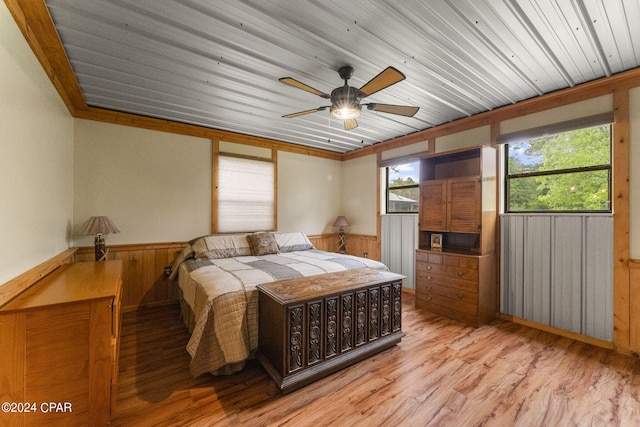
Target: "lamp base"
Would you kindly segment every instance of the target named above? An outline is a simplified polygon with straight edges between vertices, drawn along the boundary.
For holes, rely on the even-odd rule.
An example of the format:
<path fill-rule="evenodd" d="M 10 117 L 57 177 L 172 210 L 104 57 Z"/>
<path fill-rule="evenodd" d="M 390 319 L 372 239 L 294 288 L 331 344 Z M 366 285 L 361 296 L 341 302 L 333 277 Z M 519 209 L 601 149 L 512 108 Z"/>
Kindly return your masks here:
<path fill-rule="evenodd" d="M 106 246 L 105 241 L 102 235 L 97 235 L 94 242 L 95 250 L 95 261 L 102 261 L 106 260 Z"/>
<path fill-rule="evenodd" d="M 338 250 L 339 253 L 346 254 L 346 241 L 344 231 L 342 227 L 341 227 L 339 231 Z"/>

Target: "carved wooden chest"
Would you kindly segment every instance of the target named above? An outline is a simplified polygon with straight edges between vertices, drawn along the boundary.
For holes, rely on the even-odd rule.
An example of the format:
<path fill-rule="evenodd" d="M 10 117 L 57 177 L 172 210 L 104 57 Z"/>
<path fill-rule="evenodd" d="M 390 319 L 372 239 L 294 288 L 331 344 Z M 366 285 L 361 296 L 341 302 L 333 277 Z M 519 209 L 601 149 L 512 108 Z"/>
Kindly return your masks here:
<path fill-rule="evenodd" d="M 404 335 L 401 328 L 402 275 L 368 268 L 364 268 L 295 279 L 259 285 L 259 344 L 258 359 L 284 393 L 294 390 L 390 347 L 398 343 Z"/>

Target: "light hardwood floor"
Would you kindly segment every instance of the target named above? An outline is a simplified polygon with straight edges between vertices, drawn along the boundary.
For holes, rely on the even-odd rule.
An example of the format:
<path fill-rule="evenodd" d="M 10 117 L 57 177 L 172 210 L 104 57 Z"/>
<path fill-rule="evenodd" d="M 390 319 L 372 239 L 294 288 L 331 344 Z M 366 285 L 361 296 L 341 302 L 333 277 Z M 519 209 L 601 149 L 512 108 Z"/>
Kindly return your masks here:
<path fill-rule="evenodd" d="M 181 425 L 196 426 L 224 425 L 271 426 L 378 426 L 640 426 L 640 361 L 603 349 L 504 321 L 497 321 L 479 328 L 472 328 L 414 308 L 414 295 L 403 293 L 403 329 L 406 335 L 399 345 L 290 394 L 282 396 L 260 365 L 251 361 L 241 373 L 223 377 L 207 375 L 194 379 L 189 374 L 189 358 L 185 349 L 189 335 L 180 320 L 177 305 L 125 313 L 123 319 L 117 411 L 113 424 L 117 426 Z"/>

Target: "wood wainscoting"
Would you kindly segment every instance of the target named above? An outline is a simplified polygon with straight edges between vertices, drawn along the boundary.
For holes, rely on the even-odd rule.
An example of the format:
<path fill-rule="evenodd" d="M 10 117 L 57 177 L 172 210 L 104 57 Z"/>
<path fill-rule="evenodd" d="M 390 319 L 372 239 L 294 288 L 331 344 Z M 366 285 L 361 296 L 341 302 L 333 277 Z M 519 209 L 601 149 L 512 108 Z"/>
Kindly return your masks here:
<path fill-rule="evenodd" d="M 373 259 L 379 261 L 381 260 L 380 247 L 376 236 L 352 234 L 345 235 L 347 253 L 351 255 Z M 338 234 L 324 234 L 318 235 L 308 236 L 314 247 L 320 250 L 334 252 L 338 252 Z"/>
<path fill-rule="evenodd" d="M 107 259 L 117 259 L 123 261 L 123 282 L 122 311 L 129 311 L 142 307 L 169 303 L 177 300 L 177 281 L 171 281 L 165 274 L 165 267 L 171 267 L 177 255 L 186 246 L 187 242 L 173 242 L 170 243 L 130 244 L 120 245 L 109 245 Z M 94 260 L 94 247 L 80 247 L 76 254 L 76 258 L 78 262 Z"/>
<path fill-rule="evenodd" d="M 107 259 L 118 259 L 123 261 L 123 290 L 122 307 L 125 312 L 141 307 L 174 302 L 177 298 L 177 281 L 171 281 L 165 276 L 164 268 L 172 265 L 179 252 L 186 246 L 187 242 L 173 242 L 169 243 L 152 243 L 109 245 Z M 94 246 L 70 248 L 0 286 L 0 307 L 11 300 L 64 263 L 94 261 Z M 347 246 L 349 253 L 361 256 L 366 252 L 370 258 L 379 260 L 376 236 L 348 235 Z M 335 252 L 338 247 L 338 234 L 333 234 L 309 236 L 310 241 L 317 249 Z"/>
<path fill-rule="evenodd" d="M 186 246 L 187 242 L 109 245 L 107 259 L 118 259 L 123 261 L 123 288 L 122 307 L 123 311 L 130 311 L 141 307 L 166 304 L 175 301 L 177 297 L 177 280 L 171 282 L 165 274 L 165 267 L 170 267 L 181 250 Z M 372 259 L 380 260 L 378 245 L 376 236 L 371 236 L 347 234 L 347 250 L 349 254 L 359 256 L 366 256 Z M 310 241 L 317 249 L 335 252 L 338 247 L 338 234 L 333 234 L 309 236 Z M 94 261 L 94 246 L 79 247 L 76 256 L 76 261 Z"/>

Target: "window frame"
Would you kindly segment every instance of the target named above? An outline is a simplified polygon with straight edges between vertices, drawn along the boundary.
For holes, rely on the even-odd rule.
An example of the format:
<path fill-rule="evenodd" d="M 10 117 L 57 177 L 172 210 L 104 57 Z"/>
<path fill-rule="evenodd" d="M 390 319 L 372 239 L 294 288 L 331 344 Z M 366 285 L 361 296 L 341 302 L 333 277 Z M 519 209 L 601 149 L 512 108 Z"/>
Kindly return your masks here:
<path fill-rule="evenodd" d="M 608 214 L 613 212 L 613 201 L 611 200 L 613 175 L 612 177 L 613 149 L 612 139 L 613 133 L 613 123 L 600 123 L 595 125 L 591 124 L 584 126 L 569 128 L 558 128 L 556 132 L 551 133 L 550 135 L 559 135 L 573 131 L 592 128 L 592 127 L 605 126 L 609 126 L 609 163 L 604 164 L 540 171 L 524 172 L 509 174 L 509 153 L 510 145 L 520 142 L 528 141 L 545 135 L 543 134 L 536 135 L 535 133 L 529 134 L 527 138 L 512 139 L 507 142 L 503 142 L 504 146 L 503 178 L 504 194 L 503 192 L 504 213 L 509 214 L 528 214 L 532 213 L 543 214 L 575 214 L 604 213 Z M 510 209 L 510 185 L 513 180 L 521 178 L 532 178 L 543 176 L 566 175 L 576 173 L 593 172 L 606 171 L 608 175 L 607 188 L 609 196 L 608 205 L 608 209 L 588 209 L 572 210 L 568 209 L 560 210 L 541 210 L 537 209 L 517 210 Z"/>
<path fill-rule="evenodd" d="M 419 206 L 420 200 L 419 200 L 420 178 L 420 170 L 419 172 L 420 165 L 420 161 L 416 159 L 411 159 L 406 161 L 400 160 L 391 164 L 387 163 L 384 167 L 385 171 L 385 214 L 393 215 L 402 214 L 419 214 Z M 418 189 L 418 200 L 416 200 L 417 205 L 416 211 L 392 212 L 389 211 L 390 202 L 389 197 L 390 193 L 389 180 L 389 169 L 393 167 L 412 163 L 416 163 L 418 167 L 418 174 L 417 172 L 418 179 L 416 182 L 416 184 L 391 187 L 393 190 L 404 189 L 409 189 L 414 188 Z"/>

